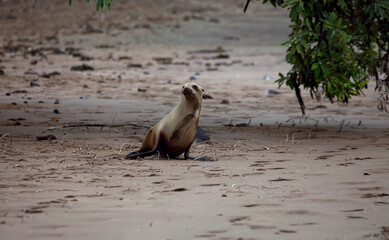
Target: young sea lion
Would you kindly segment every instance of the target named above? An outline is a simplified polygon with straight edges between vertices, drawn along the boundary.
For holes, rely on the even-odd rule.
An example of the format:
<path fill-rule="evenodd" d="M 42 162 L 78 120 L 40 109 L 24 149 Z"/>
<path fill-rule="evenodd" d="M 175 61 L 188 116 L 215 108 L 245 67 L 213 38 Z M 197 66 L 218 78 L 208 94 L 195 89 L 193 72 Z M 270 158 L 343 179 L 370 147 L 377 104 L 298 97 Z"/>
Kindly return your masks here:
<path fill-rule="evenodd" d="M 194 82 L 190 82 L 182 86 L 181 95 L 181 100 L 177 106 L 146 133 L 140 151 L 130 153 L 125 157 L 128 159 L 135 159 L 138 157 L 143 157 L 152 155 L 158 152 L 165 157 L 174 158 L 184 153 L 184 158 L 206 161 L 215 161 L 211 158 L 205 157 L 193 158 L 189 157 L 189 150 L 193 142 L 198 125 L 200 114 L 203 94 L 204 90 L 201 86 Z"/>

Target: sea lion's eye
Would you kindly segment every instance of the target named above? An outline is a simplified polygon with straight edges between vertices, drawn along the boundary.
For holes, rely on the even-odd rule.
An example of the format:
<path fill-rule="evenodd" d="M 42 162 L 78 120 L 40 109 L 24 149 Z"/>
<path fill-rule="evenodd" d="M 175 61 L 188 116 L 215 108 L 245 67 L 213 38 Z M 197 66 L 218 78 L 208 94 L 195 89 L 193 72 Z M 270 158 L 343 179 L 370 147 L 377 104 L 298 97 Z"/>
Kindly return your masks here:
<path fill-rule="evenodd" d="M 197 91 L 198 89 L 199 88 L 195 85 L 193 85 L 192 88 Z"/>
<path fill-rule="evenodd" d="M 182 86 L 182 89 L 184 89 L 184 86 Z"/>

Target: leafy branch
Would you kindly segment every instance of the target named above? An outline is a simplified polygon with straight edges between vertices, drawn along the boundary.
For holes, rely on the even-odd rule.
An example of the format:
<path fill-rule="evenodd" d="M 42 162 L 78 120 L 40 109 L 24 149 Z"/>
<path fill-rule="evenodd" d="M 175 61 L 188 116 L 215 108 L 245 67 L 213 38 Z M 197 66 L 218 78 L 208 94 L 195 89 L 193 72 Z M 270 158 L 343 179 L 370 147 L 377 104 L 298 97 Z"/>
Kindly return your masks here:
<path fill-rule="evenodd" d="M 284 84 L 295 90 L 303 115 L 305 106 L 300 93 L 300 86 L 310 91 L 312 98 L 320 99 L 323 93 L 332 103 L 335 99 L 339 102 L 347 103 L 352 96 L 363 95 L 363 89 L 367 88 L 369 80 L 376 80 L 376 90 L 379 94 L 378 101 L 378 110 L 388 112 L 387 105 L 389 105 L 389 2 L 385 0 L 366 1 L 362 0 L 285 0 L 270 0 L 271 4 L 275 7 L 279 6 L 287 9 L 292 23 L 289 38 L 283 45 L 288 47 L 286 61 L 293 66 L 286 75 L 279 74 L 280 78 L 276 81 L 280 86 Z M 250 0 L 246 2 L 245 11 L 249 4 Z M 269 2 L 269 0 L 263 0 L 263 4 Z"/>

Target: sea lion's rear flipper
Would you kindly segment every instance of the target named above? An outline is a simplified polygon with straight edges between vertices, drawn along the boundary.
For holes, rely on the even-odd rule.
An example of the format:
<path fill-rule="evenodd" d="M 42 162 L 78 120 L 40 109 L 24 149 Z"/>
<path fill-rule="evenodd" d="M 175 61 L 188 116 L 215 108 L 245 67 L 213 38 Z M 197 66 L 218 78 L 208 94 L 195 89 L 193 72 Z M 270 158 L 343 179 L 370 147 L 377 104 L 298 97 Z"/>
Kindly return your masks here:
<path fill-rule="evenodd" d="M 149 151 L 143 152 L 132 152 L 126 155 L 125 158 L 128 159 L 136 159 L 138 157 L 144 158 L 144 157 L 153 155 L 158 152 L 156 151 L 158 150 L 154 149 Z"/>
<path fill-rule="evenodd" d="M 139 157 L 144 158 L 144 157 L 153 155 L 159 151 L 157 150 L 160 144 L 160 136 L 158 136 L 154 146 L 152 150 L 141 152 L 140 151 L 136 152 L 132 152 L 126 155 L 125 158 L 128 159 L 135 159 Z"/>

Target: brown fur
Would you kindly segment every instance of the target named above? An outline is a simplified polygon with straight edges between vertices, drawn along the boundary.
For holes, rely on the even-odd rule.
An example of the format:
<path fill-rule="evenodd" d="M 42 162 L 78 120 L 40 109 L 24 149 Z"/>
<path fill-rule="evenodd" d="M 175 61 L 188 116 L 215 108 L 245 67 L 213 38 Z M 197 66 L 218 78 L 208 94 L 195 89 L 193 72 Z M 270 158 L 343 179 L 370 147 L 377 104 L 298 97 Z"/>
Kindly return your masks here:
<path fill-rule="evenodd" d="M 151 155 L 157 152 L 166 157 L 175 157 L 185 152 L 187 153 L 194 139 L 198 124 L 200 115 L 203 92 L 204 90 L 197 83 L 192 82 L 184 85 L 181 92 L 182 97 L 180 103 L 166 116 L 147 132 L 143 141 L 141 149 L 137 152 L 134 152 L 127 155 L 126 158 L 133 158 Z"/>

